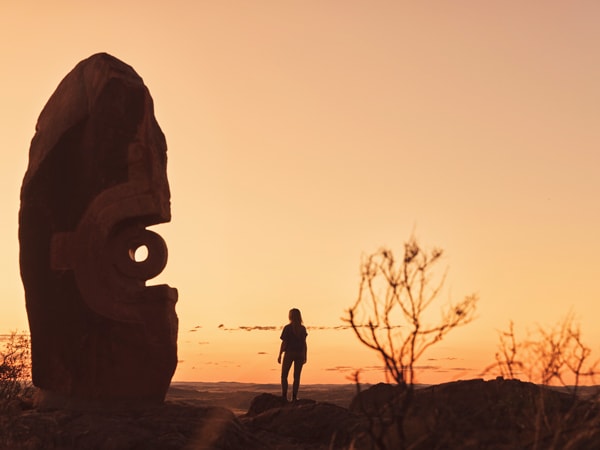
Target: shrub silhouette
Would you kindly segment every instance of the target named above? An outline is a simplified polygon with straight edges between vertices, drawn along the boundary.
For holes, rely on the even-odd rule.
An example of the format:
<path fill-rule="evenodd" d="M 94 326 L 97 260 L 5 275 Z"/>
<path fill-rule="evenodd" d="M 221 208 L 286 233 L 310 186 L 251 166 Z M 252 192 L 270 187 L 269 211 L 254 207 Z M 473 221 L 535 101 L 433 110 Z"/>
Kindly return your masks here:
<path fill-rule="evenodd" d="M 517 338 L 513 322 L 510 322 L 508 330 L 500 331 L 498 350 L 495 356 L 496 361 L 484 370 L 484 374 L 494 372 L 505 378 L 516 379 L 523 376 L 526 380 L 548 388 L 541 390 L 537 400 L 537 407 L 534 415 L 536 435 L 532 449 L 595 448 L 600 441 L 600 434 L 596 431 L 600 426 L 600 413 L 598 406 L 599 391 L 595 388 L 588 388 L 583 392 L 582 383 L 594 384 L 599 362 L 591 359 L 591 350 L 583 341 L 579 324 L 575 320 L 572 311 L 554 325 L 546 328 L 539 326 L 532 332 L 527 332 L 527 336 L 523 341 Z M 547 414 L 549 395 L 551 385 L 556 390 L 570 394 L 570 401 L 568 407 L 551 416 Z"/>
<path fill-rule="evenodd" d="M 433 323 L 428 322 L 428 310 L 441 293 L 447 272 L 435 279 L 433 270 L 442 257 L 443 251 L 436 248 L 427 252 L 420 246 L 415 238 L 411 237 L 404 245 L 404 255 L 398 260 L 390 249 L 383 248 L 363 259 L 361 266 L 361 278 L 358 297 L 344 319 L 350 326 L 361 343 L 376 352 L 383 360 L 387 380 L 393 380 L 398 386 L 389 402 L 376 413 L 366 411 L 366 404 L 363 408 L 370 422 L 369 428 L 374 442 L 380 448 L 404 448 L 408 445 L 405 434 L 405 422 L 414 396 L 415 364 L 428 348 L 440 341 L 454 328 L 470 323 L 473 319 L 478 299 L 476 295 L 467 296 L 461 301 L 443 308 L 439 320 Z M 355 373 L 355 380 L 360 395 L 359 373 Z"/>
<path fill-rule="evenodd" d="M 537 326 L 533 332 L 529 332 L 527 338 L 523 340 L 517 340 L 513 322 L 510 322 L 508 331 L 500 331 L 498 350 L 495 357 L 496 362 L 486 368 L 484 373 L 495 371 L 501 376 L 512 379 L 524 376 L 528 381 L 545 385 L 556 385 L 563 386 L 576 391 L 582 382 L 593 383 L 596 375 L 599 362 L 591 360 L 591 350 L 583 341 L 580 326 L 575 322 L 574 313 L 568 313 L 564 319 L 549 327 Z"/>
<path fill-rule="evenodd" d="M 13 331 L 7 337 L 5 341 L 0 347 L 0 413 L 9 413 L 16 403 L 22 400 L 24 396 L 28 395 L 31 389 L 31 381 L 30 344 L 29 335 Z"/>

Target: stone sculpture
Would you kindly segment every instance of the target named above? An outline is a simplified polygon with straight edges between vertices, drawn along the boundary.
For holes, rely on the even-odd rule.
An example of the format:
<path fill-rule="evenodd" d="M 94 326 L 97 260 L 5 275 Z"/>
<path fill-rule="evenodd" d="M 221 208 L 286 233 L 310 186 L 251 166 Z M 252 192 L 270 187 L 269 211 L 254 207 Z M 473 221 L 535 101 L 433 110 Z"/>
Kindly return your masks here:
<path fill-rule="evenodd" d="M 163 401 L 177 363 L 177 317 L 175 311 L 177 290 L 166 285 L 146 286 L 146 281 L 160 273 L 166 265 L 167 249 L 163 238 L 145 227 L 170 221 L 170 194 L 166 172 L 166 140 L 154 116 L 153 101 L 143 81 L 131 67 L 104 52 L 80 62 L 62 81 L 40 114 L 30 149 L 28 168 L 22 184 L 19 220 L 20 264 L 31 336 L 33 383 L 41 389 L 37 405 L 78 408 L 146 405 Z M 147 247 L 147 259 L 136 261 L 135 250 Z"/>

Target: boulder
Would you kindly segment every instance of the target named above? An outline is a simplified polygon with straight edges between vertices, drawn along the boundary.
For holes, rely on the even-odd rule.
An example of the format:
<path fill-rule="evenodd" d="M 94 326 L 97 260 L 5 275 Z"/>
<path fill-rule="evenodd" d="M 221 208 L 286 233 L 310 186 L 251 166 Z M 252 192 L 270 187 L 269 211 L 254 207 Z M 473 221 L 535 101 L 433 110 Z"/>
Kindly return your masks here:
<path fill-rule="evenodd" d="M 281 397 L 270 394 L 261 394 L 254 399 L 246 416 L 240 419 L 245 426 L 257 437 L 266 442 L 273 442 L 273 437 L 285 438 L 288 443 L 296 445 L 300 448 L 348 448 L 352 445 L 356 448 L 364 448 L 367 428 L 364 417 L 357 415 L 342 407 L 325 402 L 318 402 L 308 399 L 300 399 L 295 402 L 285 402 Z"/>
<path fill-rule="evenodd" d="M 283 407 L 288 405 L 288 402 L 281 396 L 277 396 L 272 394 L 264 393 L 255 397 L 251 402 L 250 406 L 246 415 L 252 417 L 262 413 L 270 409 L 279 408 Z"/>
<path fill-rule="evenodd" d="M 405 388 L 397 384 L 382 383 L 378 383 L 365 390 L 360 391 L 353 399 L 350 405 L 349 409 L 356 413 L 369 415 L 381 413 L 392 401 L 400 401 L 402 398 L 402 394 L 406 392 Z"/>
<path fill-rule="evenodd" d="M 170 194 L 166 171 L 166 140 L 154 116 L 153 101 L 146 86 L 132 67 L 104 52 L 80 62 L 61 82 L 41 112 L 30 147 L 28 168 L 22 184 L 19 220 L 20 265 L 31 335 L 33 383 L 40 388 L 38 406 L 77 408 L 132 407 L 163 402 L 177 363 L 177 317 L 175 311 L 178 291 L 166 285 L 146 286 L 146 281 L 158 275 L 167 263 L 167 247 L 162 238 L 145 227 L 170 221 Z M 146 247 L 146 258 L 136 256 L 136 250 Z"/>

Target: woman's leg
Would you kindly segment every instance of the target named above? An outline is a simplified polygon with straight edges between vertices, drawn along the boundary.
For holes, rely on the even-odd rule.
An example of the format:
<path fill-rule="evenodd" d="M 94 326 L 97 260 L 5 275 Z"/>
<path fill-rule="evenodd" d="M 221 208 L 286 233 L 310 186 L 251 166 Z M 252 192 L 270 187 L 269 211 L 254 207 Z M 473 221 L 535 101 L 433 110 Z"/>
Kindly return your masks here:
<path fill-rule="evenodd" d="M 282 397 L 287 401 L 288 381 L 288 376 L 293 360 L 292 355 L 285 351 L 282 363 L 281 377 L 282 393 Z"/>
<path fill-rule="evenodd" d="M 301 372 L 303 367 L 303 357 L 296 357 L 294 360 L 293 384 L 293 400 L 297 400 L 297 396 L 299 388 Z"/>

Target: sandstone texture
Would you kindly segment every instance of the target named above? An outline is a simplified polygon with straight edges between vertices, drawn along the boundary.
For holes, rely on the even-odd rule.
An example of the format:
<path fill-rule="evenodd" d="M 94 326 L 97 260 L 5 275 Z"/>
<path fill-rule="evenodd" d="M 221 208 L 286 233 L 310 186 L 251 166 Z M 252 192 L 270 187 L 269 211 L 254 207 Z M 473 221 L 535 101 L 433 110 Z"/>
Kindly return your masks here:
<path fill-rule="evenodd" d="M 30 148 L 29 163 L 22 185 L 19 219 L 20 265 L 31 335 L 33 383 L 41 389 L 38 404 L 42 407 L 64 407 L 78 409 L 142 406 L 163 401 L 177 363 L 177 317 L 175 311 L 178 291 L 166 285 L 146 286 L 146 281 L 161 273 L 167 262 L 167 247 L 162 238 L 145 227 L 170 221 L 170 194 L 166 170 L 166 140 L 154 116 L 153 101 L 143 81 L 133 68 L 112 56 L 102 52 L 80 62 L 61 82 L 40 114 Z M 143 247 L 147 249 L 147 258 L 136 258 L 135 251 Z"/>

